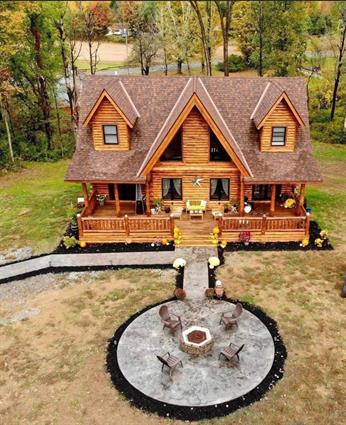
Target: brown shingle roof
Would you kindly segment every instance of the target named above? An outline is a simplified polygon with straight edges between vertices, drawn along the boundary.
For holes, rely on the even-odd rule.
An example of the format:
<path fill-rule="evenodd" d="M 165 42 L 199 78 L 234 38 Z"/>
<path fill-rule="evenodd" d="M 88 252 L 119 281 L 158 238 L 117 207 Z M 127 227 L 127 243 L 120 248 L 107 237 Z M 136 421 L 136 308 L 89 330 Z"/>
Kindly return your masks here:
<path fill-rule="evenodd" d="M 308 124 L 308 115 L 305 82 L 302 78 L 254 78 L 200 77 L 201 84 L 197 84 L 197 78 L 193 79 L 193 89 L 205 105 L 209 104 L 208 109 L 215 108 L 214 119 L 221 131 L 229 132 L 234 142 L 232 148 L 237 145 L 252 174 L 246 181 L 280 182 L 301 181 L 319 181 L 321 177 L 311 151 L 309 127 L 298 128 L 298 138 L 295 152 L 268 153 L 259 151 L 258 133 L 251 116 L 268 83 L 278 84 L 294 103 L 295 108 L 304 122 Z M 90 129 L 81 127 L 78 132 L 76 150 L 65 180 L 76 181 L 97 181 L 142 182 L 143 178 L 138 174 L 153 144 L 168 121 L 172 123 L 173 117 L 168 119 L 185 87 L 185 95 L 191 94 L 188 77 L 108 76 L 87 76 L 84 82 L 84 87 L 80 100 L 82 122 L 90 111 L 103 89 L 109 90 L 113 85 L 117 85 L 121 82 L 140 114 L 131 131 L 131 150 L 127 152 L 95 151 L 92 144 Z M 119 99 L 113 99 L 117 104 Z"/>
<path fill-rule="evenodd" d="M 252 113 L 250 118 L 252 118 L 257 129 L 275 104 L 283 95 L 287 97 L 290 102 L 295 110 L 294 112 L 298 112 L 295 104 L 294 99 L 291 99 L 282 87 L 275 81 L 269 81 L 264 90 Z"/>

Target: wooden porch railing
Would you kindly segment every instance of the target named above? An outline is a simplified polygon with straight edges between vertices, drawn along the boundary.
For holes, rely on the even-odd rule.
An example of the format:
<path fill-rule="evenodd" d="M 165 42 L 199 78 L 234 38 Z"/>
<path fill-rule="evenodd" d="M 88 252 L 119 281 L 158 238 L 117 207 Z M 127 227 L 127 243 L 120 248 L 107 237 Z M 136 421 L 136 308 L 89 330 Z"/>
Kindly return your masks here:
<path fill-rule="evenodd" d="M 264 215 L 261 217 L 222 217 L 218 219 L 218 226 L 221 234 L 224 232 L 259 231 L 263 234 L 274 231 L 277 232 L 304 231 L 307 237 L 309 234 L 310 217 L 307 215 L 295 217 L 269 217 Z"/>
<path fill-rule="evenodd" d="M 87 217 L 82 215 L 78 217 L 78 221 L 80 236 L 90 233 L 116 233 L 116 234 L 129 236 L 144 233 L 153 233 L 159 235 L 171 235 L 173 238 L 174 232 L 174 219 L 171 217 L 131 217 L 125 216 L 121 218 L 115 217 L 93 217 L 91 216 Z"/>

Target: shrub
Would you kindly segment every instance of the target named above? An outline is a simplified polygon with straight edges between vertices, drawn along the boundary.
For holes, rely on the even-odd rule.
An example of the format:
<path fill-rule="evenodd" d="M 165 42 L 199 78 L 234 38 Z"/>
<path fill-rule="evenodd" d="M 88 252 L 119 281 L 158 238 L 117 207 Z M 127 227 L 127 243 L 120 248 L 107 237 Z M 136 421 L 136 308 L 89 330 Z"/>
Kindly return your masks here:
<path fill-rule="evenodd" d="M 239 55 L 231 54 L 228 58 L 229 72 L 237 72 L 245 70 L 247 67 L 245 61 L 243 57 Z M 224 63 L 220 61 L 217 65 L 218 70 L 223 72 L 224 70 Z"/>
<path fill-rule="evenodd" d="M 63 243 L 66 249 L 68 249 L 72 248 L 76 246 L 78 242 L 76 238 L 74 236 L 70 237 L 71 236 L 65 236 L 63 239 Z"/>

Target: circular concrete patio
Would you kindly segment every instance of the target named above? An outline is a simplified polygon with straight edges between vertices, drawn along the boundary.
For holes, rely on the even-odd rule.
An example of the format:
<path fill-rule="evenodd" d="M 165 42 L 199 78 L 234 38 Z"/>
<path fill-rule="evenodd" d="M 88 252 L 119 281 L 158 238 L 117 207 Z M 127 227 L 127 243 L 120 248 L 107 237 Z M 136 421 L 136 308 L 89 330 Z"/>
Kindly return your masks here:
<path fill-rule="evenodd" d="M 192 356 L 180 350 L 179 343 L 181 336 L 180 329 L 173 336 L 168 329 L 163 330 L 158 312 L 162 303 L 150 308 L 133 318 L 116 333 L 109 346 L 107 365 L 115 385 L 126 394 L 138 406 L 165 416 L 176 417 L 180 419 L 196 419 L 224 415 L 241 406 L 260 398 L 265 391 L 282 375 L 282 367 L 286 352 L 277 352 L 276 344 L 281 338 L 273 333 L 275 322 L 267 327 L 271 320 L 260 310 L 259 318 L 254 307 L 245 308 L 239 322 L 239 326 L 227 331 L 219 322 L 221 313 L 234 310 L 235 304 L 227 301 L 203 300 L 194 303 L 175 301 L 169 301 L 165 303 L 171 311 L 182 317 L 183 329 L 196 325 L 209 328 L 214 340 L 214 347 L 209 353 L 199 356 Z M 183 368 L 177 368 L 171 378 L 167 372 L 161 373 L 161 365 L 155 354 L 162 355 L 167 351 L 183 360 Z M 230 342 L 245 346 L 240 355 L 240 362 L 227 362 L 223 358 L 219 360 L 219 352 Z M 275 361 L 277 356 L 281 357 L 281 362 Z"/>

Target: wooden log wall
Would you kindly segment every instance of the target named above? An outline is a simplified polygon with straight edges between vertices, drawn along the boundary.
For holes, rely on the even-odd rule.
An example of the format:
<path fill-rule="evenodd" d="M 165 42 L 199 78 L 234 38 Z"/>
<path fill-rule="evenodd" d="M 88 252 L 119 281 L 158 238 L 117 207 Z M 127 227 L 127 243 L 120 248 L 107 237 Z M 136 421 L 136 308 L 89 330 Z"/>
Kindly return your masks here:
<path fill-rule="evenodd" d="M 221 204 L 229 203 L 232 200 L 238 200 L 239 196 L 240 178 L 240 173 L 235 164 L 231 161 L 226 162 L 210 161 L 210 138 L 209 127 L 201 115 L 197 108 L 193 108 L 183 124 L 183 162 L 158 162 L 152 170 L 152 178 L 150 184 L 150 191 L 151 199 L 156 198 L 162 198 L 162 178 L 182 178 L 182 183 L 183 201 L 163 201 L 164 204 L 178 206 L 185 206 L 187 200 L 194 201 L 207 200 L 209 209 Z M 230 196 L 228 201 L 210 201 L 210 178 L 230 178 Z M 203 179 L 200 187 L 193 185 L 192 180 L 197 176 Z"/>
<path fill-rule="evenodd" d="M 290 109 L 286 101 L 283 99 L 277 106 L 274 110 L 266 120 L 265 123 L 260 131 L 260 147 L 261 151 L 270 152 L 290 152 L 294 151 L 296 143 L 297 123 L 296 119 Z M 281 127 L 279 126 L 286 127 L 286 142 L 285 146 L 271 146 L 272 127 Z"/>
<path fill-rule="evenodd" d="M 125 151 L 130 149 L 130 132 L 128 127 L 125 121 L 120 114 L 109 101 L 106 97 L 101 103 L 98 109 L 94 115 L 91 121 L 93 138 L 95 150 Z M 114 145 L 108 145 L 104 144 L 103 136 L 103 132 L 102 125 L 106 124 L 116 124 L 118 129 L 118 144 Z"/>

